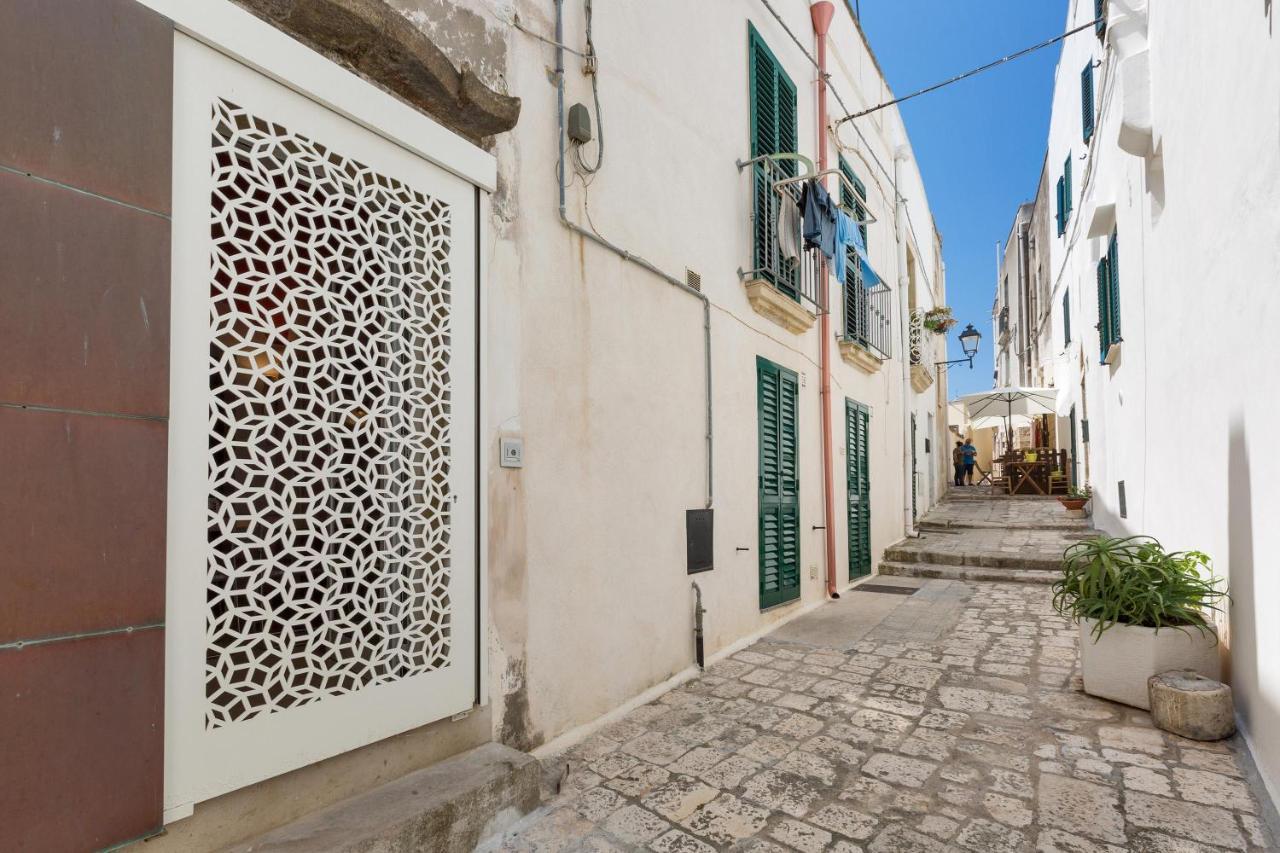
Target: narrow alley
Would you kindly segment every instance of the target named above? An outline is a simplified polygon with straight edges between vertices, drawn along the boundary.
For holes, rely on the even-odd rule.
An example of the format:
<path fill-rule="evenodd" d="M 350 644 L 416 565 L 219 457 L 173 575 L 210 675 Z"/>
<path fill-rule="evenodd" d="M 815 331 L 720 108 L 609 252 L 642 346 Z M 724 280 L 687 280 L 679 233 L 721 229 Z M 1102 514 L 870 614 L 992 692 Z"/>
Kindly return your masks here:
<path fill-rule="evenodd" d="M 1280 1 L 1197 4 L 1175 0 L 699 0 L 0 0 L 0 714 L 0 853 L 510 853 L 544 851 L 919 853 L 1250 853 L 1280 844 L 1280 524 L 1280 454 L 1268 451 L 1280 414 L 1271 372 L 1280 302 Z"/>
<path fill-rule="evenodd" d="M 1086 696 L 1079 687 L 1076 629 L 1052 610 L 1050 588 L 1023 566 L 1058 555 L 1063 541 L 1089 533 L 1084 524 L 1064 523 L 1048 501 L 952 499 L 921 520 L 924 535 L 894 557 L 930 577 L 878 577 L 708 668 L 706 673 L 614 722 L 556 759 L 543 760 L 552 794 L 541 809 L 489 848 L 507 851 L 611 850 L 708 851 L 715 849 L 921 853 L 947 850 L 1067 853 L 1268 849 L 1268 837 L 1239 737 L 1219 743 L 1192 742 L 1153 728 L 1148 713 Z M 1003 572 L 1020 583 L 973 579 Z"/>

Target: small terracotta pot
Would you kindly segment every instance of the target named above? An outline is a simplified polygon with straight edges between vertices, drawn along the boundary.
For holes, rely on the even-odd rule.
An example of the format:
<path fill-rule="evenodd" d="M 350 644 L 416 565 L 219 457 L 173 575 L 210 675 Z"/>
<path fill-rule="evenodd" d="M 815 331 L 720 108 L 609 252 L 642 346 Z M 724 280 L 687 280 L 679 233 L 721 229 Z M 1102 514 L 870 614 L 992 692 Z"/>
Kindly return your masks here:
<path fill-rule="evenodd" d="M 1058 500 L 1067 510 L 1078 511 L 1082 510 L 1088 502 L 1089 498 L 1072 498 L 1059 496 Z"/>

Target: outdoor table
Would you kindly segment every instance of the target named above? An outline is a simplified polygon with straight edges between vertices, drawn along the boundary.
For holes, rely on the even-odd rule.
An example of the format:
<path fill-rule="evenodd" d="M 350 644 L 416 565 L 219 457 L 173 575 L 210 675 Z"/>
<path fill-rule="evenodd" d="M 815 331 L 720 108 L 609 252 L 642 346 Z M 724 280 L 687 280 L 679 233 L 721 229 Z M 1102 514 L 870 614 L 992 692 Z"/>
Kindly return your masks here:
<path fill-rule="evenodd" d="M 1033 494 L 1048 495 L 1048 476 L 1051 463 L 1047 461 L 1030 461 L 1017 460 L 1007 463 L 1009 474 L 1008 480 L 1010 494 Z"/>

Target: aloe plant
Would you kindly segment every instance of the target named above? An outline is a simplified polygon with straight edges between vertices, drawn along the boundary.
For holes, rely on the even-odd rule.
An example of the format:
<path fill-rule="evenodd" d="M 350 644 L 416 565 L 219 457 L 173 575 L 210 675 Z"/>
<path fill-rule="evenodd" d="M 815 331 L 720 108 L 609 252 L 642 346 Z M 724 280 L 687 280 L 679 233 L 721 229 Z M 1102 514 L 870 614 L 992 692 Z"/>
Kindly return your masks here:
<path fill-rule="evenodd" d="M 1091 634 L 1096 642 L 1107 629 L 1118 624 L 1155 628 L 1197 629 L 1202 633 L 1213 633 L 1210 621 L 1212 612 L 1221 610 L 1218 604 L 1229 597 L 1221 578 L 1213 577 L 1210 556 L 1198 550 L 1167 552 L 1157 540 L 1146 536 L 1115 538 L 1103 536 L 1082 541 L 1067 548 L 1063 558 L 1063 577 L 1053 585 L 1053 605 L 1059 613 L 1078 622 L 1083 619 L 1096 620 Z"/>

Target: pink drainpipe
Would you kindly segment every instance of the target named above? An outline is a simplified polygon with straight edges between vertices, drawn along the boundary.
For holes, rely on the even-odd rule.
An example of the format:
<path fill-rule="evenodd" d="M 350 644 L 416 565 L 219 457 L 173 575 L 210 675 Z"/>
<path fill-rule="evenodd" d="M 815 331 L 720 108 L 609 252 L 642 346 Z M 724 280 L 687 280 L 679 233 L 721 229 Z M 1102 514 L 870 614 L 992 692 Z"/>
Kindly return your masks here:
<path fill-rule="evenodd" d="M 826 303 L 830 294 L 826 263 L 822 262 L 820 270 L 821 293 L 823 300 L 820 310 L 820 394 L 822 437 L 822 455 L 824 494 L 824 529 L 826 544 L 827 593 L 832 598 L 840 598 L 837 589 L 837 567 L 835 553 L 833 446 L 831 415 L 830 313 Z M 820 0 L 810 6 L 811 19 L 817 42 L 818 71 L 817 82 L 818 140 L 818 172 L 828 169 L 826 81 L 826 47 L 828 30 L 834 14 L 834 5 L 828 0 Z"/>

